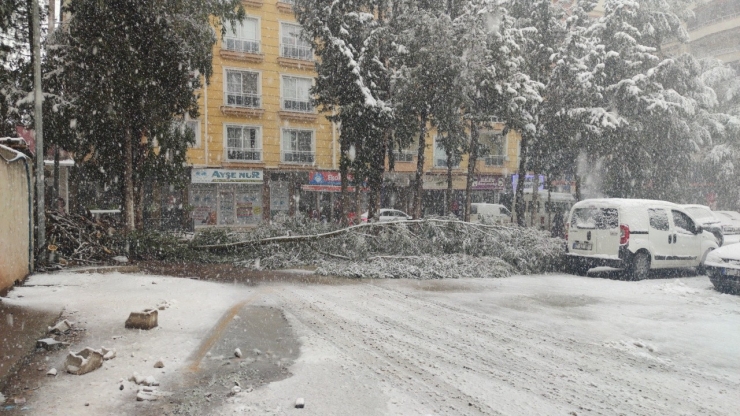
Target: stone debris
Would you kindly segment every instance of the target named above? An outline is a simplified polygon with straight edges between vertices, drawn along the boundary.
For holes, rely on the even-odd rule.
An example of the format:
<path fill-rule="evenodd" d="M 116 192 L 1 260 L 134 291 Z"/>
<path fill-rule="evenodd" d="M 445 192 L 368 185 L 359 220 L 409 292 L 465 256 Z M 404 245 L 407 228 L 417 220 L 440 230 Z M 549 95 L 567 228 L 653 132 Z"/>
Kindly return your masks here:
<path fill-rule="evenodd" d="M 232 396 L 235 395 L 241 392 L 241 387 L 237 386 L 233 386 L 230 392 L 231 397 Z"/>
<path fill-rule="evenodd" d="M 82 375 L 98 369 L 102 366 L 104 359 L 104 354 L 102 351 L 93 349 L 88 347 L 77 353 L 70 352 L 67 357 L 65 363 L 65 368 L 68 373 L 78 375 Z"/>
<path fill-rule="evenodd" d="M 295 408 L 304 408 L 305 402 L 304 403 L 304 398 L 297 398 L 295 404 Z"/>
<path fill-rule="evenodd" d="M 157 305 L 156 309 L 160 310 L 164 310 L 172 306 L 171 305 L 168 301 L 162 301 Z"/>
<path fill-rule="evenodd" d="M 59 322 L 55 325 L 52 327 L 48 327 L 48 333 L 56 335 L 60 335 L 65 332 L 71 329 L 73 324 L 68 321 L 66 319 Z"/>
<path fill-rule="evenodd" d="M 141 329 L 148 330 L 158 326 L 158 311 L 155 309 L 146 309 L 141 312 L 131 312 L 129 317 L 125 323 L 125 328 L 134 329 Z"/>
<path fill-rule="evenodd" d="M 155 401 L 159 398 L 155 395 L 150 393 L 141 392 L 141 391 L 137 393 L 136 398 L 137 401 Z"/>
<path fill-rule="evenodd" d="M 235 357 L 240 358 L 242 357 L 242 353 L 240 349 L 241 348 L 236 348 L 234 352 Z"/>
<path fill-rule="evenodd" d="M 52 369 L 48 370 L 46 374 L 50 376 L 56 376 L 57 374 L 57 369 L 55 368 L 50 368 Z"/>
<path fill-rule="evenodd" d="M 254 348 L 256 349 L 253 349 L 253 353 L 256 355 L 261 355 L 262 353 L 262 351 L 258 349 Z"/>
<path fill-rule="evenodd" d="M 102 346 L 101 351 L 103 355 L 103 359 L 106 361 L 112 359 L 116 357 L 116 350 L 114 349 L 108 349 Z"/>
<path fill-rule="evenodd" d="M 55 340 L 54 338 L 45 338 L 37 341 L 36 348 L 42 348 L 51 351 L 58 350 L 70 344 Z"/>
<path fill-rule="evenodd" d="M 133 382 L 138 385 L 149 386 L 159 386 L 159 384 L 153 376 L 142 376 L 135 372 L 129 379 L 129 381 Z"/>
<path fill-rule="evenodd" d="M 164 364 L 162 360 L 158 360 L 154 365 L 154 368 L 164 368 Z"/>

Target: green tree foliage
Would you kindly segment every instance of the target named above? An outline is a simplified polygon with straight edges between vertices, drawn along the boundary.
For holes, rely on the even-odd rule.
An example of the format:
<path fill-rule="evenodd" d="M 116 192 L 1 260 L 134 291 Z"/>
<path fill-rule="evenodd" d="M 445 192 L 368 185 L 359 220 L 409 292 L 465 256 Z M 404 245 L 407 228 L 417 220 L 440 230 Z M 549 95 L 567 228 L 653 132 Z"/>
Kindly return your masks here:
<path fill-rule="evenodd" d="M 198 112 L 196 90 L 201 87 L 201 73 L 207 81 L 212 72 L 212 47 L 217 37 L 211 28 L 211 21 L 242 19 L 244 13 L 238 1 L 216 1 L 165 0 L 159 1 L 115 0 L 103 2 L 92 0 L 72 0 L 64 8 L 71 18 L 49 46 L 49 83 L 54 99 L 50 122 L 59 126 L 63 132 L 56 138 L 61 145 L 74 152 L 79 161 L 93 167 L 111 182 L 122 186 L 127 229 L 135 228 L 134 212 L 142 210 L 141 198 L 145 175 L 156 173 L 170 181 L 182 174 L 185 150 L 193 135 L 184 135 L 172 130 L 173 122 L 184 114 L 196 117 Z"/>

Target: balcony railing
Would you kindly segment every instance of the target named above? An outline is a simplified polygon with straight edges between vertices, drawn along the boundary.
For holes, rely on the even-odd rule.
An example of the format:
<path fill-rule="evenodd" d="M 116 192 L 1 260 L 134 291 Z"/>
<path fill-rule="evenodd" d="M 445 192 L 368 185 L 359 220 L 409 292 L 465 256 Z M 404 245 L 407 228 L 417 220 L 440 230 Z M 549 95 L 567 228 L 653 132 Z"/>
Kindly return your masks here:
<path fill-rule="evenodd" d="M 408 152 L 394 152 L 393 154 L 395 162 L 413 162 L 414 153 Z"/>
<path fill-rule="evenodd" d="M 695 20 L 687 25 L 688 30 L 691 31 L 717 23 L 726 20 L 732 19 L 740 16 L 740 6 L 734 6 L 734 9 L 720 15 L 716 15 L 711 18 L 700 17 Z"/>
<path fill-rule="evenodd" d="M 294 45 L 285 43 L 281 43 L 281 57 L 289 58 L 308 61 L 313 60 L 313 52 L 311 47 L 305 46 Z"/>
<path fill-rule="evenodd" d="M 283 99 L 283 109 L 287 111 L 308 112 L 312 112 L 314 108 L 310 101 L 302 100 L 295 100 Z"/>
<path fill-rule="evenodd" d="M 227 159 L 234 161 L 261 161 L 261 156 L 262 152 L 258 149 L 254 149 L 234 148 L 229 147 L 227 150 Z"/>
<path fill-rule="evenodd" d="M 260 51 L 260 42 L 256 40 L 248 40 L 233 38 L 224 38 L 225 49 L 231 51 L 258 54 Z"/>
<path fill-rule="evenodd" d="M 285 163 L 292 163 L 313 164 L 315 160 L 315 155 L 313 151 L 300 151 L 291 150 L 287 151 L 282 151 L 282 161 Z"/>
<path fill-rule="evenodd" d="M 260 108 L 260 96 L 257 94 L 226 92 L 224 102 L 229 106 L 245 107 L 256 108 Z"/>
<path fill-rule="evenodd" d="M 484 157 L 484 162 L 486 166 L 502 166 L 505 164 L 506 160 L 506 156 L 504 155 L 489 155 Z"/>
<path fill-rule="evenodd" d="M 435 161 L 435 167 L 442 168 L 446 168 L 448 167 L 446 158 L 436 158 Z M 453 161 L 452 166 L 452 168 L 459 168 L 460 165 L 459 162 Z"/>

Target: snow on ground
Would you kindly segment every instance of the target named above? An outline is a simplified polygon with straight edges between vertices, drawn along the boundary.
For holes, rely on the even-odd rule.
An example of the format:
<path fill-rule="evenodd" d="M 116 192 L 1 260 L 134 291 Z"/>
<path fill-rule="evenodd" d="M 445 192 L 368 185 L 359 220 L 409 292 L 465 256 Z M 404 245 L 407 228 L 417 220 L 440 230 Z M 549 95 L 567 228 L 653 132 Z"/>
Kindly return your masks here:
<path fill-rule="evenodd" d="M 135 372 L 160 378 L 164 389 L 182 374 L 184 366 L 207 332 L 231 306 L 243 301 L 281 308 L 301 343 L 301 354 L 290 368 L 291 377 L 213 401 L 208 414 L 303 415 L 574 415 L 735 415 L 740 407 L 740 297 L 717 293 L 705 276 L 631 282 L 566 275 L 517 276 L 499 279 L 404 280 L 342 280 L 334 284 L 309 284 L 286 281 L 264 284 L 255 288 L 179 279 L 134 275 L 64 275 L 32 276 L 29 285 L 10 293 L 25 296 L 11 301 L 26 304 L 53 302 L 73 310 L 90 332 L 84 346 L 117 348 L 119 357 L 105 363 L 104 369 L 80 377 L 63 374 L 47 380 L 30 404 L 36 414 L 134 414 L 146 404 L 133 402 L 130 386 L 119 393 L 118 380 Z M 164 299 L 176 299 L 175 306 L 160 313 L 160 329 L 148 332 L 123 331 L 123 322 L 129 311 L 151 306 Z M 160 371 L 151 367 L 160 357 L 168 364 Z M 305 409 L 293 408 L 297 398 L 305 398 Z"/>

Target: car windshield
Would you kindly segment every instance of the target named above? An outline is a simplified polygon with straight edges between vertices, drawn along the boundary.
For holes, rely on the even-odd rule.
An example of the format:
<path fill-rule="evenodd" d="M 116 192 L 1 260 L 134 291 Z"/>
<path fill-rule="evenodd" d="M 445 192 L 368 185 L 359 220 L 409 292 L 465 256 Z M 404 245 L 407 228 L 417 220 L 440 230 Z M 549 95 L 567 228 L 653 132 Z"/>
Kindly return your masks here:
<path fill-rule="evenodd" d="M 699 220 L 699 219 L 704 220 L 710 220 L 715 218 L 712 212 L 706 208 L 696 207 L 689 207 L 685 209 L 693 218 Z"/>
<path fill-rule="evenodd" d="M 571 226 L 582 229 L 613 229 L 619 227 L 618 210 L 615 208 L 590 208 L 578 208 L 573 211 L 571 222 Z"/>

